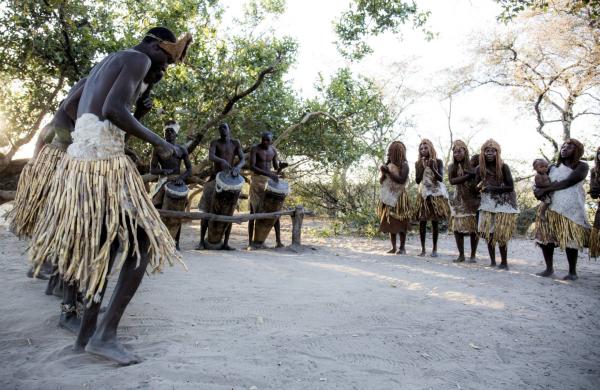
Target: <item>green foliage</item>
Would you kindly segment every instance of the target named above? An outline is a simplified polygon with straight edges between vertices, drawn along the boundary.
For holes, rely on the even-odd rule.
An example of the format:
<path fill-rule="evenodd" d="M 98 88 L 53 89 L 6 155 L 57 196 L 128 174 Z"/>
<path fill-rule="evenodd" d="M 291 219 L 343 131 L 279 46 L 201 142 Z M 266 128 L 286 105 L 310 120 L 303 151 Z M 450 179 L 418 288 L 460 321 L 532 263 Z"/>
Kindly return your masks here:
<path fill-rule="evenodd" d="M 425 28 L 430 12 L 420 10 L 414 1 L 392 0 L 353 0 L 350 7 L 335 24 L 335 30 L 339 39 L 338 48 L 345 57 L 352 59 L 360 59 L 373 51 L 365 41 L 370 36 L 376 36 L 386 32 L 398 33 L 403 25 L 411 21 L 414 28 L 421 28 L 429 39 L 433 38 L 433 33 Z"/>
<path fill-rule="evenodd" d="M 103 6 L 82 1 L 73 1 L 5 0 L 0 15 L 0 33 L 3 42 L 0 48 L 0 77 L 3 81 L 0 86 L 0 111 L 4 120 L 4 140 L 0 140 L 2 146 L 19 138 L 24 132 L 37 130 L 32 128 L 39 114 L 52 110 L 57 106 L 57 98 L 52 95 L 57 88 L 61 90 L 74 83 L 87 73 L 98 56 L 114 50 L 116 46 L 115 31 L 110 20 L 110 12 Z"/>
<path fill-rule="evenodd" d="M 557 7 L 565 9 L 567 13 L 579 15 L 589 20 L 590 25 L 597 25 L 600 18 L 600 1 L 598 0 L 512 0 L 495 0 L 502 6 L 502 11 L 497 19 L 508 23 L 521 13 L 527 10 L 540 11 L 545 12 L 552 7 Z"/>

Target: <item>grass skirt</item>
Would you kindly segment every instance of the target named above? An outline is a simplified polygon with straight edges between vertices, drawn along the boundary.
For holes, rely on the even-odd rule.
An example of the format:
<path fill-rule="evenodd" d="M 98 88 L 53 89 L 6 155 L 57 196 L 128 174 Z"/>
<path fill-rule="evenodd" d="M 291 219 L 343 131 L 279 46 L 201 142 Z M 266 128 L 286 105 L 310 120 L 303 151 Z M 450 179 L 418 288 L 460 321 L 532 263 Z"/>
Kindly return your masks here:
<path fill-rule="evenodd" d="M 450 208 L 448 199 L 443 196 L 428 196 L 425 200 L 420 194 L 416 197 L 414 213 L 415 219 L 422 221 L 433 221 L 446 220 L 450 215 Z"/>
<path fill-rule="evenodd" d="M 464 233 L 477 233 L 477 217 L 474 215 L 471 216 L 452 216 L 450 222 L 451 227 L 449 230 L 453 232 Z"/>
<path fill-rule="evenodd" d="M 138 228 L 144 230 L 148 238 L 149 266 L 152 272 L 160 272 L 165 262 L 171 264 L 182 261 L 176 251 L 174 242 L 146 191 L 141 177 L 132 161 L 123 154 L 104 159 L 89 160 L 75 159 L 66 155 L 58 166 L 47 198 L 48 206 L 40 216 L 33 235 L 30 254 L 36 274 L 46 258 L 56 266 L 64 281 L 68 283 L 77 282 L 86 299 L 98 301 L 108 275 L 112 243 L 117 239 L 119 243 L 119 251 L 112 270 L 114 274 L 118 273 L 129 254 L 134 253 L 139 267 L 141 257 L 136 232 Z"/>
<path fill-rule="evenodd" d="M 26 165 L 22 171 L 19 180 L 14 202 L 14 206 L 8 216 L 10 221 L 9 230 L 20 238 L 31 238 L 39 215 L 45 208 L 47 197 L 57 165 L 62 159 L 65 154 L 64 150 L 49 143 L 42 149 L 34 160 Z"/>
<path fill-rule="evenodd" d="M 497 243 L 502 246 L 506 245 L 511 238 L 516 227 L 516 223 L 518 215 L 517 213 L 507 213 L 499 212 L 495 213 L 487 211 L 480 211 L 478 229 L 479 236 L 483 238 L 490 244 L 494 245 Z"/>
<path fill-rule="evenodd" d="M 398 200 L 395 207 L 390 206 L 385 204 L 380 201 L 377 208 L 377 214 L 380 220 L 380 231 L 384 233 L 392 233 L 407 232 L 409 227 L 411 216 L 412 218 L 412 211 L 410 206 L 409 195 L 404 191 L 398 196 Z"/>
<path fill-rule="evenodd" d="M 545 236 L 549 242 L 553 242 L 563 250 L 566 248 L 573 248 L 580 249 L 588 246 L 588 242 L 590 233 L 589 229 L 574 222 L 568 218 L 549 209 L 546 212 L 547 224 L 543 224 L 540 228 L 543 232 L 546 228 Z"/>

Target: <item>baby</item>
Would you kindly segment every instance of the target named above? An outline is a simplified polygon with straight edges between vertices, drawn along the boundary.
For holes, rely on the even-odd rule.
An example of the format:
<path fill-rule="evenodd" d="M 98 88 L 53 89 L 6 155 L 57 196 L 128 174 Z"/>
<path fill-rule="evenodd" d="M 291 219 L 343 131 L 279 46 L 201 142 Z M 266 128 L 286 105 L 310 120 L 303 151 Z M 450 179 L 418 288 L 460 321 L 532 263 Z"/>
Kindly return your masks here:
<path fill-rule="evenodd" d="M 548 174 L 549 168 L 549 164 L 547 160 L 539 158 L 533 161 L 533 168 L 536 172 L 534 180 L 536 188 L 544 188 L 549 186 L 551 182 Z M 546 195 L 541 199 L 540 210 L 539 209 L 541 221 L 546 221 L 546 211 L 551 202 L 551 195 Z"/>

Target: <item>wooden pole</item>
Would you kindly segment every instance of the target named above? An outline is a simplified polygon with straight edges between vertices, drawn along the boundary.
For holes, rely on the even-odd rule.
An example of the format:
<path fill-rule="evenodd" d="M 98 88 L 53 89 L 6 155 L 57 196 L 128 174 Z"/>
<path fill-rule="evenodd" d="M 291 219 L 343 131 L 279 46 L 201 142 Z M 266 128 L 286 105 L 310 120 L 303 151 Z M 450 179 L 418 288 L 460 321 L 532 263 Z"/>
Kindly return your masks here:
<path fill-rule="evenodd" d="M 305 212 L 302 205 L 297 205 L 292 216 L 292 246 L 298 247 L 301 246 L 301 237 L 302 225 Z"/>

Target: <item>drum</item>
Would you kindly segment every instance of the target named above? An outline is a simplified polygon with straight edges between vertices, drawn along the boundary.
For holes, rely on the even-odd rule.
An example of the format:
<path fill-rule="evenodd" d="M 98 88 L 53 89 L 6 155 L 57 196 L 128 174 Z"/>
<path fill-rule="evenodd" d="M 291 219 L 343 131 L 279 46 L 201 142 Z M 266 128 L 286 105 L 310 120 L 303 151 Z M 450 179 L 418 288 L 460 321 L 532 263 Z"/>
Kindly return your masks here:
<path fill-rule="evenodd" d="M 163 210 L 180 211 L 185 211 L 189 191 L 186 184 L 176 185 L 175 182 L 167 182 L 164 186 L 164 197 L 162 207 Z M 175 239 L 181 225 L 181 219 L 163 217 L 162 219 L 174 239 Z"/>
<path fill-rule="evenodd" d="M 238 202 L 242 187 L 245 181 L 242 175 L 233 176 L 228 172 L 220 172 L 216 175 L 215 182 L 215 189 L 212 200 L 210 213 L 230 216 L 233 215 Z M 218 249 L 221 247 L 226 229 L 232 224 L 230 223 L 215 221 L 209 221 L 208 226 L 207 237 L 205 242 L 208 249 Z"/>
<path fill-rule="evenodd" d="M 259 213 L 264 213 L 280 211 L 283 207 L 284 202 L 290 190 L 289 185 L 285 180 L 281 179 L 277 182 L 269 179 L 265 188 L 264 198 L 262 202 L 262 207 L 255 212 Z M 273 218 L 271 219 L 260 219 L 255 221 L 252 244 L 258 246 L 262 246 L 278 218 Z"/>

